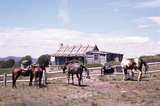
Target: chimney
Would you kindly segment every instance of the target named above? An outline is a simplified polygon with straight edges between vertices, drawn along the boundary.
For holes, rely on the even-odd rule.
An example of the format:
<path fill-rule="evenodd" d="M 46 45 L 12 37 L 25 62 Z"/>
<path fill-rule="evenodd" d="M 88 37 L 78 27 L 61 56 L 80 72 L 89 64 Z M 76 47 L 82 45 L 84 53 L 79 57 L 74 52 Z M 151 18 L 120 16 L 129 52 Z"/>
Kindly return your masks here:
<path fill-rule="evenodd" d="M 63 47 L 63 43 L 60 43 L 60 47 Z"/>

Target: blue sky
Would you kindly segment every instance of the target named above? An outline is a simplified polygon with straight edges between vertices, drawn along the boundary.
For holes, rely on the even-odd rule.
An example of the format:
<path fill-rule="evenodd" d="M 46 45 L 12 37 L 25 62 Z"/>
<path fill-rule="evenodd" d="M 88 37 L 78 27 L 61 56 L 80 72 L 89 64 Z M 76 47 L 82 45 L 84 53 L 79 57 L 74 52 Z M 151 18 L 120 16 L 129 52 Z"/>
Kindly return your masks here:
<path fill-rule="evenodd" d="M 54 53 L 58 49 L 59 43 L 69 44 L 69 45 L 73 44 L 77 45 L 82 43 L 83 44 L 97 44 L 101 50 L 117 52 L 123 53 L 127 56 L 134 56 L 156 54 L 160 53 L 160 35 L 159 37 L 160 31 L 160 0 L 0 0 L 0 34 L 1 40 L 0 47 L 1 51 L 6 51 L 1 53 L 0 54 L 2 56 L 15 55 L 20 56 L 24 55 L 29 54 L 35 57 L 45 53 Z M 13 46 L 14 46 L 19 54 L 12 50 Z M 41 48 L 38 44 L 44 45 Z M 33 40 L 32 37 L 36 39 L 36 41 Z M 24 39 L 31 39 L 29 41 Z M 10 44 L 7 43 L 10 42 Z"/>

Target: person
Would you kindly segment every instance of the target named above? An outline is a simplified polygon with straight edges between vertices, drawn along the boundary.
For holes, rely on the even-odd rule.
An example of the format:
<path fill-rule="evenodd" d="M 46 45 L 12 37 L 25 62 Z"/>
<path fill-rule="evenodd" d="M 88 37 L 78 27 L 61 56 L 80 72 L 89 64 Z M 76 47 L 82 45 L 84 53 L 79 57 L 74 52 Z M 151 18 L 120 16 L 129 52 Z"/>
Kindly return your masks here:
<path fill-rule="evenodd" d="M 21 67 L 22 71 L 28 71 L 30 66 L 28 64 L 27 66 L 28 60 L 23 60 L 21 63 Z"/>

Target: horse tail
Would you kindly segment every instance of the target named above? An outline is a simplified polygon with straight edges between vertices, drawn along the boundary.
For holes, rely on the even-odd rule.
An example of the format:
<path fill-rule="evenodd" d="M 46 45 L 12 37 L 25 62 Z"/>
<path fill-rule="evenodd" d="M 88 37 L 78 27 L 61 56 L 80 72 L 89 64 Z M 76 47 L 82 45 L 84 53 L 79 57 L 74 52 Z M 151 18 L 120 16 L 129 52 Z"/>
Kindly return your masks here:
<path fill-rule="evenodd" d="M 147 72 L 149 67 L 147 63 L 145 62 L 143 62 L 143 63 L 145 67 L 145 75 L 146 73 Z"/>
<path fill-rule="evenodd" d="M 87 75 L 87 78 L 90 79 L 89 70 L 88 71 L 87 67 L 83 66 L 81 67 L 84 68 Z"/>
<path fill-rule="evenodd" d="M 12 81 L 14 81 L 14 76 L 15 76 L 14 72 L 12 72 Z"/>
<path fill-rule="evenodd" d="M 103 75 L 104 67 L 104 65 L 101 69 L 101 77 Z"/>
<path fill-rule="evenodd" d="M 67 69 L 67 66 L 63 65 L 65 66 L 62 66 L 63 73 L 67 73 L 66 72 L 65 70 Z"/>

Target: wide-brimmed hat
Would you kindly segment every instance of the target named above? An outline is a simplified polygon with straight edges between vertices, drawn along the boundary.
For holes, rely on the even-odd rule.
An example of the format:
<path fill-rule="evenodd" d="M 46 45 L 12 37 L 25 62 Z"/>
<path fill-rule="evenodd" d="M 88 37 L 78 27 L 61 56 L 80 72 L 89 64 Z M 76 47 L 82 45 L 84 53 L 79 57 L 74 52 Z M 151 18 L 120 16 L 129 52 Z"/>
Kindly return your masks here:
<path fill-rule="evenodd" d="M 35 63 L 36 64 L 32 64 L 32 66 L 38 67 L 39 65 Z"/>
<path fill-rule="evenodd" d="M 28 60 L 23 60 L 22 63 L 24 64 L 28 62 Z"/>

